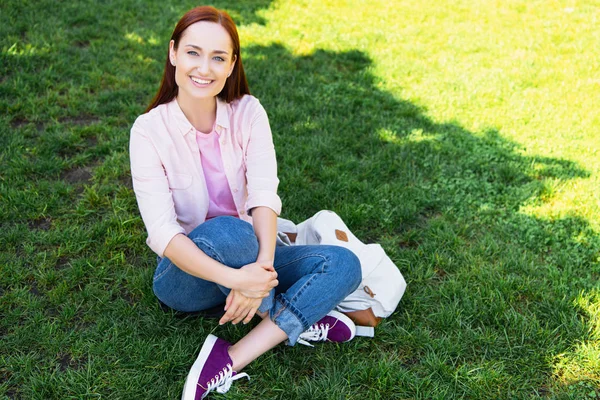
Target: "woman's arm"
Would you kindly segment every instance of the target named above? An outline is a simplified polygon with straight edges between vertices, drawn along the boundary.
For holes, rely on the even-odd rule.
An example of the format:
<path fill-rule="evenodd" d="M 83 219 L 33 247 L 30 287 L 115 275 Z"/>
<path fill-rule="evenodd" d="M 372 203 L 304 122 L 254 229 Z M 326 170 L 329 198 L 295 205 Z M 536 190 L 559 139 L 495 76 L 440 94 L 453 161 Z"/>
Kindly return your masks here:
<path fill-rule="evenodd" d="M 259 243 L 259 250 L 257 260 L 255 263 L 242 267 L 250 269 L 256 274 L 263 275 L 265 272 L 277 275 L 273 266 L 276 242 L 277 220 L 277 215 L 271 208 L 262 206 L 252 209 L 253 227 Z M 220 325 L 231 321 L 234 324 L 241 322 L 247 323 L 252 319 L 260 305 L 260 300 L 251 295 L 254 294 L 244 289 L 234 289 L 229 294 L 226 300 L 226 312 L 220 320 Z"/>
<path fill-rule="evenodd" d="M 267 270 L 251 264 L 240 269 L 236 269 L 228 267 L 211 258 L 200 249 L 186 236 L 182 234 L 178 234 L 169 242 L 163 254 L 170 259 L 177 267 L 190 274 L 206 280 L 214 282 L 228 288 L 235 290 L 243 290 L 247 297 L 254 298 L 262 298 L 267 296 L 270 290 L 279 283 L 276 279 L 277 275 L 273 270 Z"/>
<path fill-rule="evenodd" d="M 141 215 L 148 232 L 148 245 L 161 257 L 167 257 L 182 270 L 190 274 L 222 285 L 232 289 L 244 290 L 249 297 L 262 298 L 268 295 L 270 289 L 277 285 L 276 274 L 259 268 L 245 268 L 238 270 L 230 268 L 209 257 L 201 250 L 185 235 L 185 231 L 178 223 L 171 191 L 167 175 L 157 150 L 148 136 L 148 129 L 140 117 L 132 127 L 130 143 L 130 156 L 133 185 Z"/>
<path fill-rule="evenodd" d="M 259 251 L 257 261 L 261 265 L 265 264 L 272 267 L 274 259 L 274 255 L 276 244 L 277 222 L 277 215 L 271 208 L 262 206 L 261 207 L 257 207 L 252 210 L 253 225 L 259 244 Z"/>

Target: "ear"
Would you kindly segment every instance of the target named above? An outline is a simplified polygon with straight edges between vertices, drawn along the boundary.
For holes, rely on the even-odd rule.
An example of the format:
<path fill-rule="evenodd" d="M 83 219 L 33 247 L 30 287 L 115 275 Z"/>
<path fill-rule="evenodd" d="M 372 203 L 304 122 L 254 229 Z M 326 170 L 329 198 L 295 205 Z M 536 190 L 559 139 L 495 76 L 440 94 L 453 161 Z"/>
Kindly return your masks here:
<path fill-rule="evenodd" d="M 172 65 L 175 66 L 176 64 L 176 51 L 174 47 L 174 40 L 171 40 L 169 44 L 169 58 Z"/>

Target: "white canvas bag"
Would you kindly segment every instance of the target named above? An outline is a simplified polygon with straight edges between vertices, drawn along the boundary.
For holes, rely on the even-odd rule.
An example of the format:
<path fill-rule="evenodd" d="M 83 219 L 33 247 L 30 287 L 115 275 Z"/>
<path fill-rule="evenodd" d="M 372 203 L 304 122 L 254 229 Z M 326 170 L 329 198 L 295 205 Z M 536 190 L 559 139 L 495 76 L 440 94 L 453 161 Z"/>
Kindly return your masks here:
<path fill-rule="evenodd" d="M 320 244 L 341 246 L 349 249 L 359 258 L 362 270 L 362 281 L 358 288 L 348 296 L 337 306 L 337 310 L 346 313 L 371 309 L 375 317 L 380 318 L 388 317 L 396 308 L 406 289 L 406 283 L 401 273 L 379 244 L 364 244 L 349 230 L 343 221 L 335 212 L 324 210 L 296 226 L 296 245 L 309 245 Z M 278 226 L 280 231 L 289 232 L 295 228 L 286 220 L 282 220 Z M 373 336 L 374 329 L 370 327 L 357 330 L 364 336 Z"/>

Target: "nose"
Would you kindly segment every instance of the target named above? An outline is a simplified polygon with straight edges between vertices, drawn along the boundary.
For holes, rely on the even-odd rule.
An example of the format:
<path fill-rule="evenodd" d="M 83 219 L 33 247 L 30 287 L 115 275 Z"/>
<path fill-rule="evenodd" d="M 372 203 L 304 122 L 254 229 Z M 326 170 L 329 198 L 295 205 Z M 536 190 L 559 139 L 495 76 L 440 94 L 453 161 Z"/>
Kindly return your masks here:
<path fill-rule="evenodd" d="M 197 70 L 200 75 L 205 76 L 209 71 L 209 61 L 208 57 L 202 57 L 202 59 L 201 59 L 196 67 Z"/>

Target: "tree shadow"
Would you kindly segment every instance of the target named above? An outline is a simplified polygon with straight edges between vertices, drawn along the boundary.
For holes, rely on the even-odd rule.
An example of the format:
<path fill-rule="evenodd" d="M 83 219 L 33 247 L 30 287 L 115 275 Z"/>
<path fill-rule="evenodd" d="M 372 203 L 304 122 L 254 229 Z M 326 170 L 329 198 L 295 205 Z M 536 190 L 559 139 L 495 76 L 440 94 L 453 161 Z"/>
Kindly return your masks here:
<path fill-rule="evenodd" d="M 477 397 L 486 391 L 477 387 L 475 377 L 460 376 L 463 367 L 499 375 L 498 382 L 516 382 L 499 395 L 541 395 L 555 383 L 553 361 L 557 355 L 571 351 L 576 343 L 592 340 L 585 314 L 573 305 L 582 291 L 592 290 L 598 285 L 600 241 L 585 219 L 579 217 L 545 220 L 526 213 L 524 206 L 536 206 L 552 200 L 555 186 L 570 179 L 588 177 L 590 173 L 570 160 L 525 155 L 521 146 L 503 137 L 495 128 L 473 133 L 455 123 L 437 122 L 428 117 L 424 108 L 380 90 L 375 76 L 370 72 L 371 60 L 361 51 L 335 52 L 317 50 L 314 54 L 297 56 L 281 45 L 246 47 L 246 61 L 251 90 L 262 102 L 270 116 L 278 157 L 281 195 L 284 203 L 284 216 L 300 222 L 322 208 L 336 210 L 363 241 L 383 243 L 408 279 L 408 292 L 390 326 L 401 326 L 407 342 L 426 332 L 430 339 L 420 345 L 406 345 L 398 341 L 398 357 L 408 360 L 416 380 L 432 374 L 432 367 L 422 359 L 445 353 L 454 366 L 446 381 L 449 389 L 456 378 L 465 384 L 461 392 L 449 391 L 454 396 Z M 401 388 L 411 387 L 406 380 L 396 382 Z M 401 394 L 411 397 L 416 393 L 402 388 Z M 491 373 L 490 365 L 501 366 Z M 394 338 L 399 332 L 388 332 Z"/>

